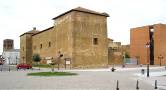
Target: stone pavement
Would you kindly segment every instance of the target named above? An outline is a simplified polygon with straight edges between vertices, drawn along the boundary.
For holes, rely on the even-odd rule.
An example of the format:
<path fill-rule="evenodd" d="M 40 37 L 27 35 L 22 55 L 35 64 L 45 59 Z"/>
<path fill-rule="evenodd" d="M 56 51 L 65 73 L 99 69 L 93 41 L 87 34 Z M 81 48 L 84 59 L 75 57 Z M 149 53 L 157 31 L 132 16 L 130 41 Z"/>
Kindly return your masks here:
<path fill-rule="evenodd" d="M 52 89 L 53 90 L 116 90 L 116 81 L 119 80 L 119 90 L 136 90 L 136 81 L 139 80 L 139 90 L 155 90 L 154 87 L 154 81 L 157 79 L 160 86 L 163 85 L 165 85 L 166 81 L 166 77 L 152 77 L 148 78 L 144 77 L 139 77 L 141 76 L 136 75 L 136 73 L 139 73 L 141 68 L 145 68 L 146 67 L 136 68 L 124 68 L 116 67 L 117 69 L 117 71 L 113 72 L 110 71 L 110 68 L 104 69 L 89 69 L 83 70 L 79 69 L 71 70 L 61 70 L 64 71 L 68 71 L 77 73 L 80 74 L 76 76 L 48 77 L 43 77 L 27 76 L 26 74 L 30 72 L 37 72 L 46 71 L 50 71 L 50 69 L 32 70 L 34 71 L 29 70 L 25 71 L 24 70 L 8 72 L 7 71 L 3 72 L 0 72 L 0 89 L 2 90 L 6 89 L 9 90 L 16 89 L 14 90 L 23 89 L 30 89 L 35 90 L 33 89 L 42 90 L 48 89 L 48 90 Z M 151 67 L 151 72 L 156 71 L 154 72 L 159 71 L 163 68 L 161 67 Z M 165 90 L 163 89 L 157 89 L 160 90 Z"/>

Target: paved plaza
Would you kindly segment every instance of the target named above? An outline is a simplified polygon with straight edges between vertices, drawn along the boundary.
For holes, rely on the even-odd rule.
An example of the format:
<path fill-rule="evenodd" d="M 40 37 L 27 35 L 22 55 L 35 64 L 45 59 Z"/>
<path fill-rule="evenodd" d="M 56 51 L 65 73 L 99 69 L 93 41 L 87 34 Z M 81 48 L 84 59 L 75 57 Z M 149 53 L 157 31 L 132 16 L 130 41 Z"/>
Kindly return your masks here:
<path fill-rule="evenodd" d="M 139 82 L 139 90 L 157 90 L 155 89 L 154 88 L 155 80 L 158 80 L 158 90 L 166 90 L 166 78 L 162 75 L 166 75 L 166 71 L 164 67 L 150 67 L 150 77 L 148 78 L 146 77 L 146 73 L 143 75 L 139 73 L 141 73 L 141 69 L 146 69 L 146 67 L 141 67 L 131 68 L 125 67 L 127 68 L 115 67 L 117 70 L 114 72 L 110 72 L 110 68 L 102 69 L 84 69 L 64 70 L 60 70 L 62 71 L 66 71 L 78 73 L 80 75 L 74 76 L 61 76 L 43 77 L 31 76 L 27 76 L 27 73 L 32 72 L 37 72 L 50 71 L 50 69 L 32 70 L 28 70 L 10 71 L 4 71 L 0 72 L 0 90 L 4 90 L 4 89 L 8 90 L 29 89 L 34 90 L 32 89 L 39 90 L 43 90 L 48 89 L 48 90 L 52 89 L 53 90 L 116 90 L 117 83 L 117 79 L 119 82 L 119 90 L 136 90 L 136 85 L 137 79 Z"/>

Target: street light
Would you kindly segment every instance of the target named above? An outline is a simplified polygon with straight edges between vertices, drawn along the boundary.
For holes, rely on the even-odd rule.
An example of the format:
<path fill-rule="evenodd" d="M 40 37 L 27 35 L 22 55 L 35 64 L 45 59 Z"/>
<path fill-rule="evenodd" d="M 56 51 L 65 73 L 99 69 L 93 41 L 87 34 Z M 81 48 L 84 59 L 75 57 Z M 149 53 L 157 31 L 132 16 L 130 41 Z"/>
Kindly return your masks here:
<path fill-rule="evenodd" d="M 23 55 L 22 59 L 24 60 L 21 62 L 25 64 L 24 59 L 25 57 Z"/>
<path fill-rule="evenodd" d="M 62 55 L 60 51 L 58 51 L 57 61 L 58 63 L 58 71 L 60 68 L 60 62 L 62 56 L 63 58 L 63 53 Z"/>
<path fill-rule="evenodd" d="M 10 57 L 8 57 L 8 63 L 10 66 Z"/>
<path fill-rule="evenodd" d="M 9 65 L 9 72 L 10 70 L 10 57 L 8 57 Z"/>
<path fill-rule="evenodd" d="M 17 64 L 17 59 L 18 59 L 16 55 L 16 66 Z"/>
<path fill-rule="evenodd" d="M 136 56 L 137 62 L 137 66 L 139 63 L 139 61 L 140 57 L 138 56 Z"/>
<path fill-rule="evenodd" d="M 146 46 L 147 50 L 147 77 L 149 77 L 149 55 L 148 50 L 149 52 L 150 43 L 148 41 L 145 46 Z"/>
<path fill-rule="evenodd" d="M 161 59 L 165 58 L 160 54 L 158 57 L 158 58 L 160 61 L 160 67 L 161 65 Z"/>
<path fill-rule="evenodd" d="M 126 60 L 125 54 L 127 53 L 123 52 L 123 60 L 122 64 L 123 62 L 122 66 L 124 69 L 125 65 L 125 58 Z"/>

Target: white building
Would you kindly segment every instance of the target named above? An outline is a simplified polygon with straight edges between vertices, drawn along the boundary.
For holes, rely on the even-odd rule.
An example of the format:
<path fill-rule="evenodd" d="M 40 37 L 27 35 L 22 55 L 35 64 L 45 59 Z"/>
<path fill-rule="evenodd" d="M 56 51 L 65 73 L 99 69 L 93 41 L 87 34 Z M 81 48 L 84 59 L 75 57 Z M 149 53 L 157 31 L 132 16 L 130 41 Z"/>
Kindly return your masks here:
<path fill-rule="evenodd" d="M 20 54 L 19 49 L 10 49 L 12 50 L 3 51 L 2 56 L 5 60 L 5 64 L 18 64 L 19 62 Z"/>

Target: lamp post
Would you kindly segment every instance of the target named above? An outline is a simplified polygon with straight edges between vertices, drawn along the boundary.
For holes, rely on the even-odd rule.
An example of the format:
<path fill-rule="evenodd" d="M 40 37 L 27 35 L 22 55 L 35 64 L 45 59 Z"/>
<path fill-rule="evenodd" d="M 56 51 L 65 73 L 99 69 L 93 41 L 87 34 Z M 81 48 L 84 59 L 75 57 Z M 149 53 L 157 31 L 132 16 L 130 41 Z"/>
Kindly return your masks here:
<path fill-rule="evenodd" d="M 122 64 L 123 62 L 122 66 L 124 69 L 125 65 L 125 60 L 126 56 L 125 58 L 125 52 L 123 52 L 123 59 Z"/>
<path fill-rule="evenodd" d="M 10 66 L 10 57 L 8 57 L 8 63 Z"/>
<path fill-rule="evenodd" d="M 10 70 L 10 57 L 8 57 L 9 65 L 9 72 Z"/>
<path fill-rule="evenodd" d="M 140 57 L 139 56 L 135 56 L 137 65 L 139 64 L 139 61 Z"/>
<path fill-rule="evenodd" d="M 158 58 L 160 61 L 160 67 L 161 65 L 161 61 L 164 57 L 160 54 L 158 57 Z"/>
<path fill-rule="evenodd" d="M 17 59 L 18 59 L 16 55 L 16 66 L 17 64 Z"/>
<path fill-rule="evenodd" d="M 165 64 L 165 71 L 166 69 L 166 62 Z"/>
<path fill-rule="evenodd" d="M 23 57 L 23 61 L 22 61 L 24 65 L 25 63 L 24 59 L 25 57 L 23 55 L 22 59 Z"/>
<path fill-rule="evenodd" d="M 60 61 L 62 56 L 63 58 L 63 55 L 59 50 L 58 52 L 57 56 L 58 54 L 57 58 L 58 66 L 58 71 L 60 68 Z"/>
<path fill-rule="evenodd" d="M 148 50 L 149 52 L 150 43 L 148 41 L 145 46 L 146 46 L 147 50 L 147 77 L 149 77 L 149 54 Z"/>

